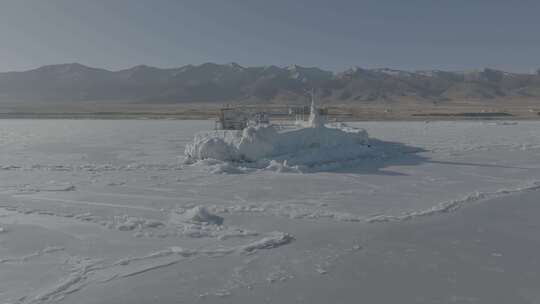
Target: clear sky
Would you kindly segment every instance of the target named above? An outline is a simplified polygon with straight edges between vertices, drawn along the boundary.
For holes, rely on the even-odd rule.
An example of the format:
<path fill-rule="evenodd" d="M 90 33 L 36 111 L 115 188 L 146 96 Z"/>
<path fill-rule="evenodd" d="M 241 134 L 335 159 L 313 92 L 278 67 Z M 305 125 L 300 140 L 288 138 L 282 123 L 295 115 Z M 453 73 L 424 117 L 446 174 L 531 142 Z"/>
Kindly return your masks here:
<path fill-rule="evenodd" d="M 142 64 L 164 67 L 171 67 L 208 62 L 226 63 L 236 62 L 244 66 L 301 64 L 339 71 L 354 66 L 369 67 L 385 67 L 410 70 L 425 69 L 468 70 L 489 67 L 512 71 L 529 72 L 540 68 L 540 0 L 514 0 L 207 0 L 0 0 L 0 71 L 29 69 L 48 64 L 72 62 L 115 70 Z"/>

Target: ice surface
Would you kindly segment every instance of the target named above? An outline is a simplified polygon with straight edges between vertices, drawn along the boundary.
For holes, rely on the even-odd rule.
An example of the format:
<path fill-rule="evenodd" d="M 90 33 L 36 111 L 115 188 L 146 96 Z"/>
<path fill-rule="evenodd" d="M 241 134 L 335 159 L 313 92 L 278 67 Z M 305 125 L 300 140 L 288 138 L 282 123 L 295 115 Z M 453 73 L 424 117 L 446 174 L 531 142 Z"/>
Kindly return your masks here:
<path fill-rule="evenodd" d="M 325 296 L 340 286 L 347 286 L 355 297 L 376 292 L 373 283 L 392 279 L 392 273 L 402 269 L 423 274 L 441 264 L 449 277 L 454 265 L 447 265 L 446 258 L 456 258 L 459 265 L 472 253 L 487 268 L 511 271 L 508 265 L 497 265 L 498 261 L 513 258 L 533 263 L 536 256 L 521 257 L 494 239 L 491 248 L 484 245 L 483 225 L 491 225 L 493 234 L 519 223 L 499 225 L 487 217 L 462 234 L 472 243 L 452 246 L 462 238 L 446 236 L 444 244 L 422 255 L 416 253 L 428 247 L 420 241 L 426 235 L 438 240 L 440 228 L 460 226 L 454 223 L 428 225 L 430 230 L 413 229 L 417 222 L 440 221 L 477 206 L 490 211 L 491 201 L 537 192 L 540 181 L 540 122 L 372 122 L 292 128 L 261 127 L 217 136 L 224 139 L 212 154 L 234 156 L 232 160 L 204 159 L 193 165 L 183 165 L 182 153 L 193 140 L 193 134 L 203 131 L 202 141 L 213 137 L 212 124 L 207 121 L 167 121 L 1 120 L 0 125 L 0 232 L 0 302 L 11 303 L 167 303 L 216 303 L 227 293 L 226 301 L 251 304 L 262 297 L 282 304 L 293 300 L 327 303 Z M 403 274 L 409 290 L 394 288 L 403 303 L 418 303 L 418 295 L 435 290 L 427 302 L 451 302 L 436 298 L 437 291 L 448 290 L 448 282 L 429 288 L 415 285 Z M 531 247 L 538 234 L 533 220 L 518 231 L 530 231 L 530 235 L 523 237 Z M 412 240 L 398 238 L 402 227 L 411 227 Z M 519 273 L 538 282 L 531 264 Z M 502 218 L 505 208 L 524 218 L 511 202 L 498 210 Z M 401 261 L 417 261 L 423 261 L 408 268 Z M 514 285 L 534 286 L 518 279 Z M 456 252 L 463 249 L 463 255 L 449 255 L 446 251 Z M 422 282 L 437 282 L 437 275 Z M 534 295 L 534 288 L 527 287 L 527 295 Z M 386 277 L 376 270 L 389 270 Z M 480 246 L 473 252 L 465 250 L 473 246 Z M 379 240 L 393 239 L 390 245 Z M 363 271 L 373 277 L 365 279 Z M 261 143 L 272 142 L 272 148 Z M 515 232 L 508 230 L 504 238 Z"/>
<path fill-rule="evenodd" d="M 463 205 L 473 203 L 482 200 L 490 199 L 517 193 L 525 192 L 540 189 L 540 180 L 531 184 L 518 187 L 514 189 L 502 189 L 492 192 L 478 192 L 464 196 L 464 198 L 443 202 L 425 210 L 415 211 L 401 215 L 396 216 L 392 215 L 378 215 L 367 219 L 367 221 L 371 223 L 380 222 L 401 221 L 410 220 L 419 217 L 427 216 L 455 211 Z"/>

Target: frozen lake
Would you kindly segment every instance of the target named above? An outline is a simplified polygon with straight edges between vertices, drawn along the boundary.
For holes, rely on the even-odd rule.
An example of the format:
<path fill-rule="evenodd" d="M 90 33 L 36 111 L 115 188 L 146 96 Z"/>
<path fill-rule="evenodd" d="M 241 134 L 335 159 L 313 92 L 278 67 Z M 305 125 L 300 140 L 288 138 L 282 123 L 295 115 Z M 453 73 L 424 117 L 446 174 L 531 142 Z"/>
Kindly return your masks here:
<path fill-rule="evenodd" d="M 371 303 L 498 303 L 540 303 L 539 272 L 536 257 L 527 255 L 508 260 L 504 252 L 527 244 L 528 252 L 538 252 L 540 229 L 533 215 L 540 215 L 535 205 L 540 184 L 540 122 L 371 122 L 351 124 L 363 128 L 385 148 L 385 153 L 331 169 L 304 173 L 285 173 L 264 169 L 235 174 L 218 171 L 213 164 L 182 165 L 183 151 L 195 132 L 214 127 L 211 121 L 123 120 L 0 120 L 0 303 L 257 303 L 326 303 L 337 298 L 348 304 L 365 300 Z M 465 276 L 483 280 L 478 290 L 461 282 Z M 501 273 L 516 276 L 510 283 L 496 277 Z M 509 224 L 502 228 L 483 215 Z M 504 244 L 496 244 L 496 236 L 503 231 Z M 512 230 L 507 228 L 521 222 L 531 223 Z M 473 236 L 480 228 L 485 235 Z"/>

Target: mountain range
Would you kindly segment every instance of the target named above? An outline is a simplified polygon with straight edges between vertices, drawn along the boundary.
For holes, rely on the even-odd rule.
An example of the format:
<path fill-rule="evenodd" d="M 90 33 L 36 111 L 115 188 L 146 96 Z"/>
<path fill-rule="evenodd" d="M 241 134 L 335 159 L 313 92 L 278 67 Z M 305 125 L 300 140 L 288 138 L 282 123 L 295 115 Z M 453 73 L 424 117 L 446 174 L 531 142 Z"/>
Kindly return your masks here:
<path fill-rule="evenodd" d="M 470 72 L 424 71 L 413 72 L 388 69 L 365 69 L 356 67 L 339 73 L 335 73 L 314 67 L 305 67 L 294 65 L 283 67 L 272 66 L 244 67 L 234 63 L 228 64 L 205 63 L 200 65 L 189 65 L 178 68 L 164 69 L 142 65 L 119 71 L 112 71 L 90 67 L 75 63 L 43 66 L 29 71 L 0 73 L 0 102 L 64 103 L 85 102 L 160 103 L 239 103 L 248 104 L 305 102 L 307 90 L 315 88 L 319 98 L 325 102 L 340 104 L 358 103 L 362 104 L 391 103 L 403 101 L 436 104 L 473 101 L 478 102 L 490 102 L 499 100 L 526 99 L 532 100 L 540 98 L 540 74 L 519 74 L 490 69 Z"/>

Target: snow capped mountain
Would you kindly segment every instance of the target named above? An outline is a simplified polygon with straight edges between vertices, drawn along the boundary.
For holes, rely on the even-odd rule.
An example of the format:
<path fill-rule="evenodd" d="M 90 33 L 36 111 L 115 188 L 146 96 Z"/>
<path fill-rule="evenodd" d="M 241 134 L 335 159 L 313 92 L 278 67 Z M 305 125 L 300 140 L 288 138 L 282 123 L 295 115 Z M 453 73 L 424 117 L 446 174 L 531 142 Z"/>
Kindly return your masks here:
<path fill-rule="evenodd" d="M 324 99 L 330 102 L 360 102 L 399 101 L 405 99 L 412 99 L 422 102 L 435 102 L 470 99 L 488 100 L 503 97 L 521 98 L 540 97 L 540 74 L 517 74 L 491 69 L 469 72 L 450 72 L 434 70 L 412 72 L 385 68 L 377 69 L 366 69 L 355 67 L 337 74 L 314 67 L 304 67 L 300 65 L 251 67 L 244 67 L 236 63 L 220 64 L 209 63 L 165 69 L 142 65 L 118 71 L 93 68 L 76 63 L 44 66 L 30 71 L 0 73 L 0 102 L 70 102 L 103 101 L 176 103 L 189 102 L 244 102 L 267 103 L 305 100 L 305 91 L 314 88 L 318 89 Z"/>

